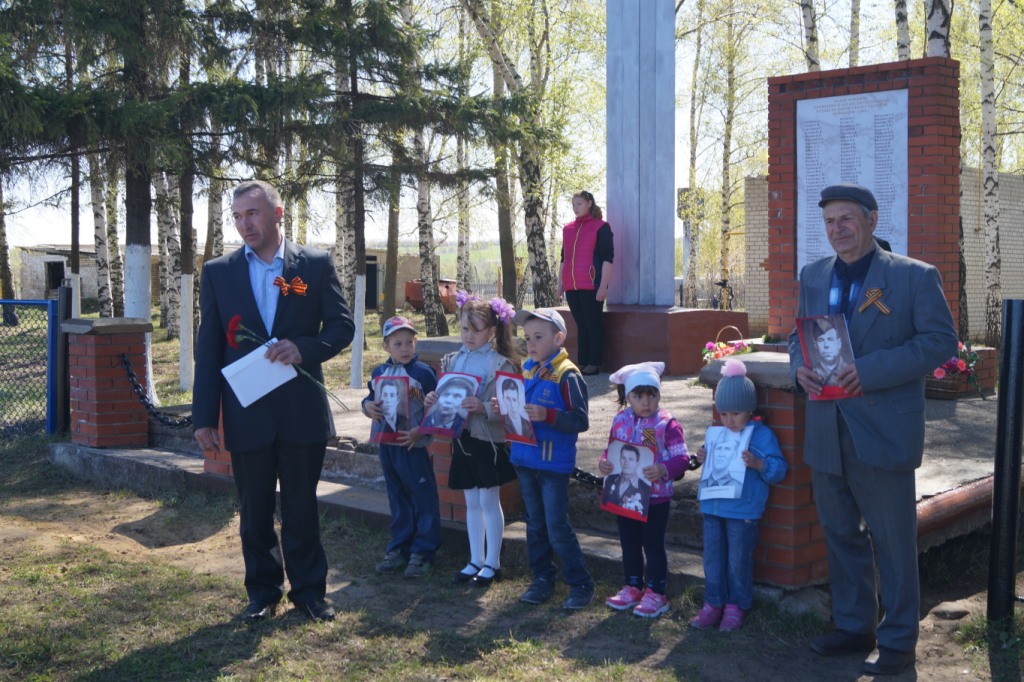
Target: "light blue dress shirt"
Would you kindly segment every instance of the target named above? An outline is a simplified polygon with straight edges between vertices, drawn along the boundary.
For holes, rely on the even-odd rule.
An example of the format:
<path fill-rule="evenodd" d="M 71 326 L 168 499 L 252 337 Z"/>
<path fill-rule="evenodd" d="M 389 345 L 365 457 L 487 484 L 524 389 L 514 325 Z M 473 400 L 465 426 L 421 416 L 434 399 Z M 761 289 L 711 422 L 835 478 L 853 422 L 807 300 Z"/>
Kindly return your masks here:
<path fill-rule="evenodd" d="M 268 264 L 258 257 L 249 245 L 245 245 L 244 252 L 247 262 L 251 286 L 258 310 L 266 329 L 266 337 L 270 339 L 280 293 L 279 287 L 274 284 L 274 278 L 283 275 L 284 261 L 284 240 L 282 239 L 272 263 Z"/>

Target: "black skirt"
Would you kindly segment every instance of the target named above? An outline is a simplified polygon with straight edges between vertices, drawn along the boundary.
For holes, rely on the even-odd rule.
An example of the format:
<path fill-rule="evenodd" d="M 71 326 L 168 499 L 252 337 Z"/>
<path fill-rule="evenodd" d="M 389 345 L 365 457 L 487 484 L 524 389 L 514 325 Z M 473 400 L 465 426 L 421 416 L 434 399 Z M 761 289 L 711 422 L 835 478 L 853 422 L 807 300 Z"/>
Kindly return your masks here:
<path fill-rule="evenodd" d="M 449 474 L 448 488 L 455 490 L 461 490 L 475 488 L 489 488 L 502 485 L 517 478 L 514 468 L 509 461 L 509 445 L 504 442 L 494 443 L 472 437 L 467 428 L 458 440 L 452 442 L 452 456 Z"/>

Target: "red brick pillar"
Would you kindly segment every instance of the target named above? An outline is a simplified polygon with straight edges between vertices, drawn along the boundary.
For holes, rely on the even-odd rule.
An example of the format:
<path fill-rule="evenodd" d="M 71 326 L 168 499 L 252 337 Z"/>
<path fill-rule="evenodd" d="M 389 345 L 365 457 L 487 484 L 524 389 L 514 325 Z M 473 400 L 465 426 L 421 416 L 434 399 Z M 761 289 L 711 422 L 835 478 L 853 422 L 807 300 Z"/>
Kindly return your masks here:
<path fill-rule="evenodd" d="M 804 463 L 803 448 L 805 425 L 804 396 L 795 392 L 790 379 L 788 353 L 759 352 L 741 356 L 749 377 L 757 388 L 759 414 L 776 435 L 789 467 L 786 477 L 778 484 L 771 486 L 766 509 L 760 527 L 760 540 L 755 552 L 755 580 L 787 587 L 799 587 L 821 582 L 828 577 L 826 547 L 818 520 L 811 490 L 811 469 Z M 717 386 L 720 377 L 721 362 L 714 362 L 701 372 L 701 381 Z M 720 423 L 715 412 L 716 423 Z"/>
<path fill-rule="evenodd" d="M 218 425 L 219 439 L 221 446 L 220 450 L 209 450 L 203 451 L 204 461 L 204 472 L 208 473 L 233 477 L 233 470 L 230 452 L 225 449 L 224 445 L 225 441 L 223 425 L 223 415 L 221 414 Z"/>
<path fill-rule="evenodd" d="M 133 391 L 122 362 L 122 354 L 126 354 L 141 385 L 147 385 L 145 335 L 153 330 L 148 320 L 132 318 L 103 318 L 99 319 L 71 319 L 62 323 L 62 331 L 68 335 L 71 421 L 70 427 L 72 442 L 91 447 L 144 447 L 148 445 L 148 418 L 145 408 Z"/>

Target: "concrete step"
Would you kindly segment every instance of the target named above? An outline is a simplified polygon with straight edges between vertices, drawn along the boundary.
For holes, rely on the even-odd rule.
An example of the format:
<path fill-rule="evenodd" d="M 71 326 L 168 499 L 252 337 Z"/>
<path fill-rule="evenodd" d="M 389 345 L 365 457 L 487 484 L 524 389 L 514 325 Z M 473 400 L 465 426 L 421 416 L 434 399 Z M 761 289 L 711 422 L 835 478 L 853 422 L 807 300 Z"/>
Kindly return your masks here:
<path fill-rule="evenodd" d="M 327 447 L 321 480 L 343 484 L 384 494 L 384 481 L 376 445 L 346 436 L 337 436 Z M 690 474 L 693 480 L 685 479 L 677 484 L 666 539 L 668 545 L 699 550 L 702 545 L 702 520 L 696 498 L 696 476 Z M 571 480 L 569 491 L 569 512 L 574 526 L 582 531 L 594 532 L 617 538 L 617 524 L 615 515 L 599 509 L 600 489 Z M 191 427 L 172 427 L 150 420 L 150 444 L 153 449 L 180 452 L 192 457 L 202 457 L 201 453 L 192 435 Z M 180 408 L 160 408 L 169 415 L 188 414 L 188 405 Z M 512 517 L 509 521 L 522 520 Z"/>

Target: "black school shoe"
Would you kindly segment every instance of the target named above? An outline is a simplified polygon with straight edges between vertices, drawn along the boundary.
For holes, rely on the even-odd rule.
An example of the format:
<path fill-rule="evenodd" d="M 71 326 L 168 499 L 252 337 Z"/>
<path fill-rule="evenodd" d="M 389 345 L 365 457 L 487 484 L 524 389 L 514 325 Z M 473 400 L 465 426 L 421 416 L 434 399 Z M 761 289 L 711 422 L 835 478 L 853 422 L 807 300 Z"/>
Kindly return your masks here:
<path fill-rule="evenodd" d="M 571 587 L 567 598 L 563 604 L 563 609 L 570 610 L 577 610 L 585 608 L 592 602 L 596 588 L 592 584 L 588 586 L 579 586 Z"/>
<path fill-rule="evenodd" d="M 826 635 L 814 638 L 810 644 L 810 648 L 820 655 L 828 657 L 856 654 L 870 653 L 874 650 L 876 641 L 873 634 L 860 634 L 838 629 Z"/>
<path fill-rule="evenodd" d="M 869 657 L 864 664 L 863 671 L 870 675 L 896 675 L 914 665 L 916 658 L 914 650 L 906 651 L 900 651 L 879 645 L 877 657 Z"/>
<path fill-rule="evenodd" d="M 299 610 L 311 620 L 315 622 L 328 621 L 333 621 L 336 615 L 334 610 L 325 600 L 315 599 L 307 602 L 296 603 L 295 608 Z"/>
<path fill-rule="evenodd" d="M 275 615 L 279 602 L 266 602 L 259 600 L 251 600 L 241 615 L 242 620 L 247 623 L 256 623 L 271 618 Z"/>
<path fill-rule="evenodd" d="M 524 594 L 520 598 L 521 602 L 534 605 L 544 604 L 552 595 L 554 591 L 554 586 L 552 582 L 543 578 L 535 578 L 533 582 Z"/>

